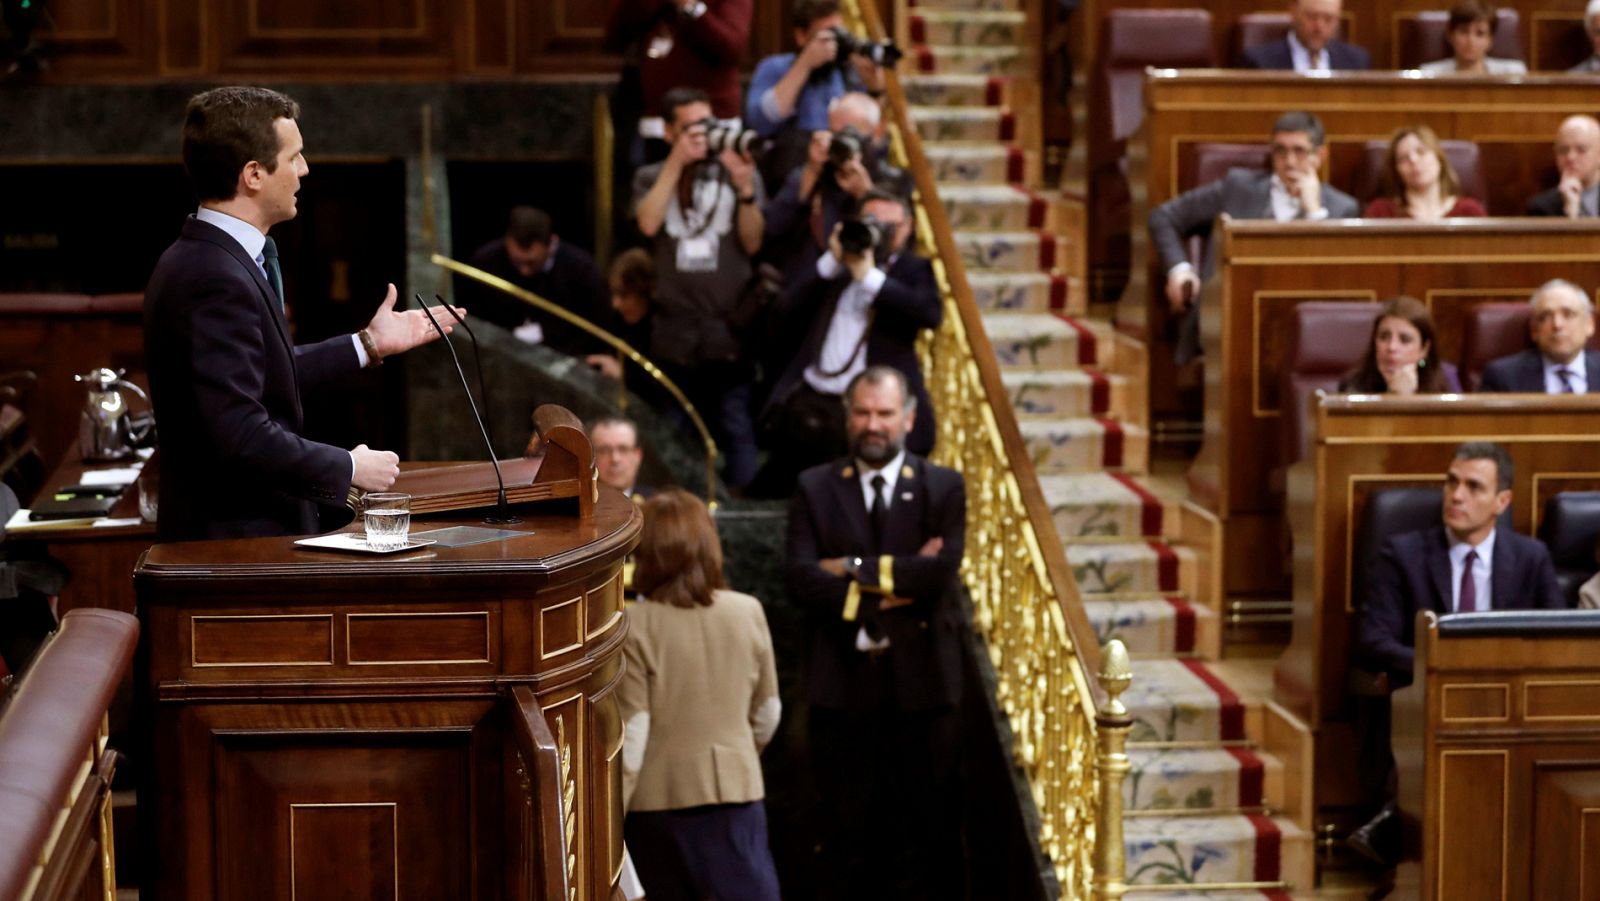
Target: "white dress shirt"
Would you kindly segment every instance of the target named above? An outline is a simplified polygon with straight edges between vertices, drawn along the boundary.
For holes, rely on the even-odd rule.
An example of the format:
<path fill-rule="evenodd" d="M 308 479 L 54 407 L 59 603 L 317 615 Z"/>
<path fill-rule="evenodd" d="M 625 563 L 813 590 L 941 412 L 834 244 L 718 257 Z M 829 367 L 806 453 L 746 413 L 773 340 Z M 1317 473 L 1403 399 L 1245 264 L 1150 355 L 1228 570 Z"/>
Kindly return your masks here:
<path fill-rule="evenodd" d="M 865 336 L 870 323 L 870 311 L 877 294 L 887 279 L 883 270 L 873 268 L 859 281 L 852 281 L 841 293 L 816 361 L 806 367 L 802 375 L 809 386 L 821 394 L 842 396 L 851 379 L 866 368 Z M 836 279 L 845 269 L 830 250 L 819 258 L 816 269 L 819 277 L 825 280 Z"/>
<path fill-rule="evenodd" d="M 1473 581 L 1475 588 L 1475 611 L 1492 610 L 1491 581 L 1493 552 L 1495 540 L 1495 533 L 1492 529 L 1486 538 L 1475 547 L 1463 541 L 1452 541 L 1448 553 L 1451 566 L 1451 611 L 1460 611 L 1460 588 L 1466 555 L 1471 551 L 1476 551 L 1477 557 L 1473 564 Z"/>
<path fill-rule="evenodd" d="M 1562 394 L 1567 393 L 1566 385 L 1557 370 L 1565 369 L 1571 374 L 1567 377 L 1572 387 L 1572 393 L 1582 394 L 1587 392 L 1588 386 L 1585 358 L 1582 349 L 1570 363 L 1556 363 L 1540 355 L 1544 366 L 1545 388 L 1547 394 Z"/>
<path fill-rule="evenodd" d="M 891 507 L 894 501 L 894 491 L 905 457 L 905 452 L 902 448 L 895 456 L 879 469 L 872 469 L 863 461 L 856 459 L 859 482 L 866 507 L 870 514 L 876 492 L 872 483 L 874 478 L 880 476 L 884 478 L 883 496 L 885 512 Z M 856 650 L 864 652 L 881 650 L 889 646 L 889 640 L 886 636 L 875 641 L 868 636 L 864 627 L 858 628 L 855 644 Z"/>
<path fill-rule="evenodd" d="M 1293 193 L 1277 174 L 1270 176 L 1270 198 L 1274 220 L 1282 222 L 1300 219 L 1315 221 L 1327 219 L 1330 213 L 1326 206 L 1322 206 L 1314 213 L 1305 214 L 1301 199 L 1297 194 Z"/>
<path fill-rule="evenodd" d="M 1291 28 L 1287 35 L 1293 67 L 1295 72 L 1331 71 L 1329 64 L 1329 55 L 1326 47 L 1317 52 L 1315 61 L 1312 57 L 1312 52 L 1301 43 Z"/>

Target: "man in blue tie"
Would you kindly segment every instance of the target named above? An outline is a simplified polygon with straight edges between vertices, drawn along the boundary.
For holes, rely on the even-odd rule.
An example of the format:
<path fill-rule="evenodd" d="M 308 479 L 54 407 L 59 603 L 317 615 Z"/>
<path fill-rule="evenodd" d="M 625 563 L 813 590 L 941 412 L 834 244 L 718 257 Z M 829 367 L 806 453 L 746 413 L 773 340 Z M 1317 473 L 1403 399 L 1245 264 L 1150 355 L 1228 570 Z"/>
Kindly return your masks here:
<path fill-rule="evenodd" d="M 370 491 L 388 489 L 398 474 L 398 456 L 361 445 L 348 451 L 303 438 L 302 392 L 437 337 L 422 311 L 396 312 L 393 283 L 368 326 L 360 332 L 296 348 L 285 317 L 282 276 L 270 227 L 294 218 L 300 181 L 309 171 L 297 122 L 299 106 L 285 95 L 259 87 L 223 87 L 201 93 L 189 101 L 182 133 L 182 159 L 200 206 L 156 265 L 145 294 L 145 354 L 162 449 L 159 538 L 173 540 L 301 534 L 317 531 L 317 506 L 343 505 L 352 487 Z"/>
<path fill-rule="evenodd" d="M 1582 393 L 1600 389 L 1600 353 L 1586 348 L 1595 331 L 1593 302 L 1580 286 L 1562 279 L 1554 279 L 1541 286 L 1531 298 L 1530 335 L 1535 347 L 1491 361 L 1484 369 L 1480 390 L 1486 392 L 1514 392 L 1559 394 Z"/>

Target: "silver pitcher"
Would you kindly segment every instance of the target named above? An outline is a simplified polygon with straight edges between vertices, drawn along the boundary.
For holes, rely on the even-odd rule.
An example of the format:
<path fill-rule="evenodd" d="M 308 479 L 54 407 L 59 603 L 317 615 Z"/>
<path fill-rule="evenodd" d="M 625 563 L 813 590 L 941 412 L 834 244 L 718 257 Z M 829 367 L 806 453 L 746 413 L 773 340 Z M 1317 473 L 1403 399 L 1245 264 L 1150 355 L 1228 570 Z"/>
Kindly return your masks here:
<path fill-rule="evenodd" d="M 126 370 L 113 371 L 107 368 L 98 368 L 86 374 L 73 376 L 76 381 L 87 386 L 87 396 L 80 420 L 79 439 L 80 452 L 84 461 L 119 461 L 133 456 L 134 445 L 128 405 L 120 389 L 126 388 L 148 403 L 148 395 L 137 385 L 122 378 Z"/>

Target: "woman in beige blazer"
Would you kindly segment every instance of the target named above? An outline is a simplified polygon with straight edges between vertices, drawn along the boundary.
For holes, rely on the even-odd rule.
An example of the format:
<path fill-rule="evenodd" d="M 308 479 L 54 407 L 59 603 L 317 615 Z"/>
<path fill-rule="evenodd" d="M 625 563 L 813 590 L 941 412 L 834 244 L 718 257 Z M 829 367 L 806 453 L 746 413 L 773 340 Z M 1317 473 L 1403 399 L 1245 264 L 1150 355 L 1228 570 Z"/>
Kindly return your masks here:
<path fill-rule="evenodd" d="M 633 582 L 641 602 L 631 605 L 623 675 L 617 692 L 625 723 L 623 763 L 626 844 L 650 901 L 776 901 L 780 895 L 767 837 L 760 753 L 775 732 L 781 713 L 771 638 L 760 600 L 725 588 L 721 544 L 706 505 L 683 490 L 669 490 L 647 499 Z"/>

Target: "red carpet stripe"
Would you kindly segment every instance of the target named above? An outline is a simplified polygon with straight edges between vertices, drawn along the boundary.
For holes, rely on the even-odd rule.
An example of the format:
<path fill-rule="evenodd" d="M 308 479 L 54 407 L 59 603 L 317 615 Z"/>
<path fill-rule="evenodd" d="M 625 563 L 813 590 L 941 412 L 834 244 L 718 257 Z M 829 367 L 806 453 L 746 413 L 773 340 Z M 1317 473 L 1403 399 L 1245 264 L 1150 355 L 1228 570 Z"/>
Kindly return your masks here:
<path fill-rule="evenodd" d="M 920 15 L 911 15 L 909 18 L 909 31 L 911 43 L 922 44 L 927 42 L 926 33 L 926 23 L 924 17 Z"/>
<path fill-rule="evenodd" d="M 1097 371 L 1088 371 L 1087 375 L 1091 378 L 1091 414 L 1102 415 L 1108 412 L 1109 406 L 1110 384 L 1109 379 L 1103 374 Z"/>
<path fill-rule="evenodd" d="M 1146 543 L 1157 554 L 1158 584 L 1158 591 L 1179 591 L 1179 561 L 1177 555 L 1170 546 L 1159 540 L 1151 540 Z"/>
<path fill-rule="evenodd" d="M 1181 661 L 1193 674 L 1204 682 L 1217 696 L 1219 701 L 1220 739 L 1226 741 L 1244 739 L 1244 708 L 1239 698 L 1229 686 L 1208 669 L 1203 662 L 1191 659 L 1185 659 Z"/>
<path fill-rule="evenodd" d="M 931 49 L 926 46 L 921 46 L 916 48 L 918 70 L 925 73 L 931 73 L 935 71 L 936 67 L 936 61 Z"/>
<path fill-rule="evenodd" d="M 1065 310 L 1068 302 L 1068 283 L 1065 277 L 1057 275 L 1050 275 L 1049 306 L 1051 310 Z"/>
<path fill-rule="evenodd" d="M 1124 435 L 1121 424 L 1113 420 L 1097 418 L 1097 422 L 1103 427 L 1103 466 L 1112 468 L 1121 467 L 1123 463 Z"/>
<path fill-rule="evenodd" d="M 1044 227 L 1048 209 L 1048 205 L 1044 198 L 1022 185 L 1012 184 L 1013 189 L 1024 195 L 1029 201 L 1027 228 L 1032 229 L 1040 229 Z"/>
<path fill-rule="evenodd" d="M 1281 832 L 1269 817 L 1249 814 L 1248 818 L 1256 829 L 1255 880 L 1262 881 L 1271 881 L 1280 878 L 1281 852 Z"/>
<path fill-rule="evenodd" d="M 1181 598 L 1168 596 L 1166 600 L 1174 608 L 1175 614 L 1175 652 L 1184 653 L 1193 651 L 1195 644 L 1195 615 L 1194 608 Z"/>
<path fill-rule="evenodd" d="M 1055 313 L 1056 317 L 1067 324 L 1077 333 L 1078 362 L 1080 366 L 1093 366 L 1097 356 L 1096 340 L 1093 332 L 1077 320 L 1061 313 Z"/>
<path fill-rule="evenodd" d="M 1240 764 L 1238 806 L 1245 807 L 1258 806 L 1262 804 L 1264 796 L 1264 765 L 1260 757 L 1251 749 L 1240 747 L 1230 747 L 1229 751 Z"/>
<path fill-rule="evenodd" d="M 1025 175 L 1025 155 L 1020 148 L 1013 146 L 1007 148 L 1006 178 L 1008 182 L 1019 183 L 1024 181 Z"/>
<path fill-rule="evenodd" d="M 1141 502 L 1141 522 L 1143 535 L 1148 537 L 1161 536 L 1162 530 L 1163 504 L 1136 479 L 1124 474 L 1112 474 L 1112 476 L 1137 495 Z"/>
<path fill-rule="evenodd" d="M 1015 139 L 1016 127 L 1016 119 L 1014 113 L 1008 110 L 1002 112 L 999 118 L 998 129 L 998 140 L 1005 142 L 1009 142 Z"/>
<path fill-rule="evenodd" d="M 998 106 L 1002 104 L 1005 86 L 1008 80 L 1004 77 L 992 76 L 987 79 L 985 89 L 985 104 L 991 106 Z"/>
<path fill-rule="evenodd" d="M 1048 271 L 1054 268 L 1057 251 L 1057 240 L 1054 234 L 1039 233 L 1039 266 L 1041 270 Z"/>

